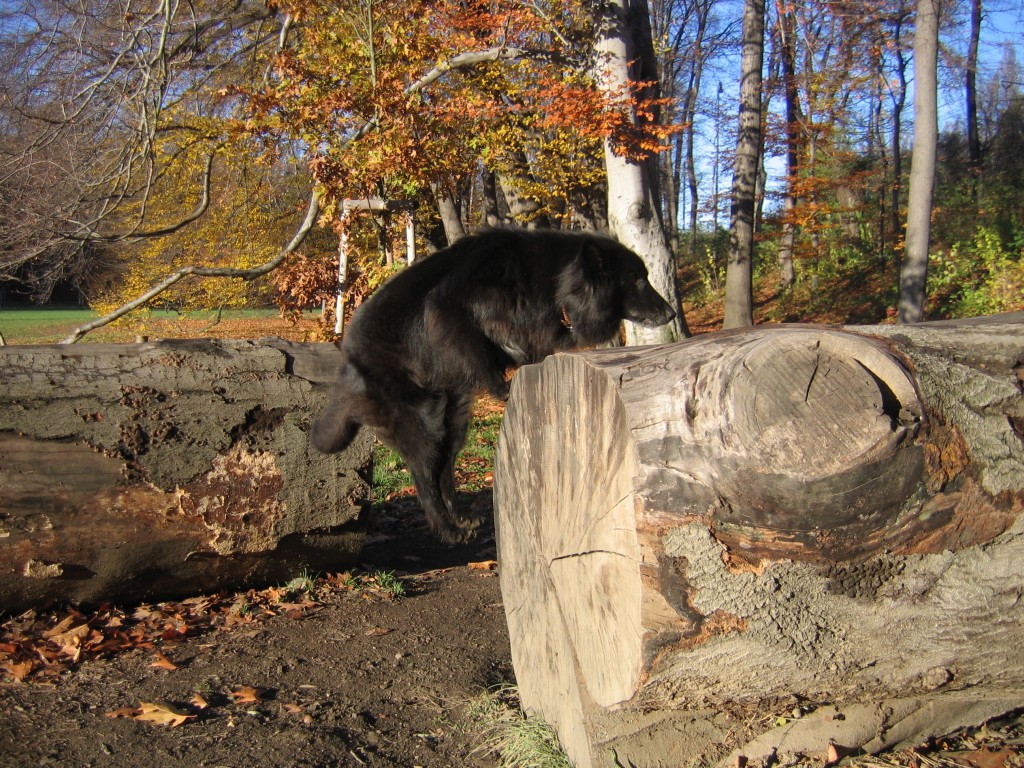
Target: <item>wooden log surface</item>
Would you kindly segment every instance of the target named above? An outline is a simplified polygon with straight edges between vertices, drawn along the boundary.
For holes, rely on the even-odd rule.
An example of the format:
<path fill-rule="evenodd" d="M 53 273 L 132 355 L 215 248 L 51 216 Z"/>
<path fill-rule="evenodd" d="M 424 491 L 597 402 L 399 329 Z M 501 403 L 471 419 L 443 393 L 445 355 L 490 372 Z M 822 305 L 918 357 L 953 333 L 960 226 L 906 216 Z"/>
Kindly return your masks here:
<path fill-rule="evenodd" d="M 1024 705 L 1024 610 L 1024 441 L 1021 372 L 1024 367 L 1024 314 L 967 323 L 843 330 L 804 326 L 765 326 L 698 337 L 676 345 L 558 355 L 517 372 L 503 423 L 495 469 L 495 508 L 501 580 L 518 685 L 524 705 L 551 722 L 577 765 L 676 765 L 727 758 L 779 759 L 778 750 L 825 752 L 829 739 L 852 748 L 882 748 Z M 803 728 L 759 732 L 754 722 L 794 721 L 793 710 L 807 714 Z"/>
<path fill-rule="evenodd" d="M 164 341 L 148 343 L 0 347 L 0 610 L 9 612 L 60 601 L 85 602 L 149 599 L 286 580 L 304 571 L 351 565 L 362 546 L 362 530 L 356 518 L 368 493 L 372 437 L 363 433 L 347 452 L 328 457 L 310 449 L 306 435 L 310 419 L 340 368 L 341 353 L 331 344 L 295 344 L 274 338 L 255 341 Z"/>

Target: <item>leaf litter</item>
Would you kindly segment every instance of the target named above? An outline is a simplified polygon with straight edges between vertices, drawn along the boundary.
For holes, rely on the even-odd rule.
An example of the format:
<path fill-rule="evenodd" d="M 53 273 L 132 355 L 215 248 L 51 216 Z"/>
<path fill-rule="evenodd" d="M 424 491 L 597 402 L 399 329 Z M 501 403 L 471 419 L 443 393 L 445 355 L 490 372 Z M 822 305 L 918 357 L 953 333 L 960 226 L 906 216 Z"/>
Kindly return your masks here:
<path fill-rule="evenodd" d="M 17 683 L 53 683 L 85 660 L 106 659 L 125 652 L 154 651 L 153 667 L 172 671 L 178 667 L 159 648 L 168 647 L 179 641 L 199 635 L 255 624 L 277 616 L 297 620 L 316 612 L 321 601 L 334 592 L 359 592 L 368 599 L 394 599 L 394 588 L 380 587 L 378 575 L 354 575 L 347 572 L 309 581 L 315 589 L 297 595 L 287 588 L 273 587 L 241 593 L 205 595 L 178 601 L 139 605 L 131 610 L 105 604 L 90 613 L 72 608 L 48 611 L 29 610 L 0 624 L 0 680 Z"/>

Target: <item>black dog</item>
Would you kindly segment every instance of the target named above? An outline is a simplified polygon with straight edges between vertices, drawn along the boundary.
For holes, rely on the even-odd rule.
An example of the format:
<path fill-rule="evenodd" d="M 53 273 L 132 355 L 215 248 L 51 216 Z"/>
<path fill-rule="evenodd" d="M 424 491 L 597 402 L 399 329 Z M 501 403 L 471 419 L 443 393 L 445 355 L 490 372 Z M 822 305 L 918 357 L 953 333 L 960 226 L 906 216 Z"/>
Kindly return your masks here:
<path fill-rule="evenodd" d="M 623 318 L 652 327 L 669 322 L 676 313 L 649 283 L 645 266 L 637 254 L 608 238 L 570 233 L 496 230 L 465 238 L 396 274 L 356 311 L 342 344 L 346 359 L 334 400 L 319 414 L 312 428 L 312 444 L 323 452 L 341 451 L 350 443 L 362 423 L 373 428 L 380 439 L 397 450 L 407 462 L 431 528 L 446 542 L 469 540 L 480 522 L 461 515 L 456 504 L 453 463 L 465 440 L 474 392 L 485 390 L 503 400 L 509 395 L 508 369 L 537 362 L 556 351 L 605 343 L 617 336 Z"/>

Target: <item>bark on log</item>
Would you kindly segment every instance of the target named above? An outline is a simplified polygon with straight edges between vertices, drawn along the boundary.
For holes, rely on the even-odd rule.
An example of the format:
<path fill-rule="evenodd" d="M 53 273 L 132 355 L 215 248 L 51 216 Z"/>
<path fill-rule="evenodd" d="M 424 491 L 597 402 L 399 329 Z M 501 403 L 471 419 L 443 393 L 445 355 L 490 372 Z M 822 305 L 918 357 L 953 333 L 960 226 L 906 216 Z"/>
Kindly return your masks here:
<path fill-rule="evenodd" d="M 80 603 L 150 599 L 287 580 L 302 571 L 350 566 L 362 546 L 359 506 L 367 498 L 373 436 L 363 433 L 345 453 L 327 457 L 309 449 L 306 435 L 311 415 L 321 406 L 326 388 L 340 369 L 341 354 L 331 344 L 294 344 L 274 338 L 257 341 L 166 341 L 138 344 L 11 346 L 0 349 L 0 612 L 11 612 L 61 601 Z"/>
<path fill-rule="evenodd" d="M 1024 705 L 1024 514 L 1024 313 L 975 322 L 857 328 L 857 333 L 811 326 L 776 326 L 704 335 L 675 345 L 558 355 L 517 372 L 508 402 L 495 467 L 495 509 L 502 590 L 522 703 L 552 723 L 577 766 L 675 766 L 733 757 L 786 759 L 780 752 L 825 752 L 830 739 L 846 748 L 877 749 L 940 732 Z M 786 728 L 762 733 L 755 723 L 773 723 L 783 715 Z"/>

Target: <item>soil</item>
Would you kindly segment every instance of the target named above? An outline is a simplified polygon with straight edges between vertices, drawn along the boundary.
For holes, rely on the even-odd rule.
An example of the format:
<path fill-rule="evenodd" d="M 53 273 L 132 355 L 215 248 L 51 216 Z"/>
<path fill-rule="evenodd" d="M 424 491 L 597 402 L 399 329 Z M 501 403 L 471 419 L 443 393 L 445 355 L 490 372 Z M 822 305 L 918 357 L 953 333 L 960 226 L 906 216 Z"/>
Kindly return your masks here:
<path fill-rule="evenodd" d="M 479 736 L 467 716 L 467 703 L 500 684 L 513 682 L 509 644 L 496 571 L 486 566 L 496 556 L 492 526 L 485 527 L 475 542 L 454 548 L 431 537 L 415 499 L 407 497 L 384 507 L 369 521 L 363 568 L 368 573 L 393 571 L 404 584 L 406 595 L 393 599 L 376 590 L 332 588 L 323 580 L 311 604 L 185 637 L 77 663 L 49 682 L 0 684 L 0 764 L 4 766 L 106 766 L 112 768 L 199 766 L 266 768 L 273 766 L 449 766 L 494 767 L 496 758 L 479 749 Z M 188 717 L 176 727 L 148 721 L 146 711 L 158 720 Z M 487 490 L 470 501 L 478 510 L 491 504 Z M 155 667 L 161 656 L 175 668 Z"/>

